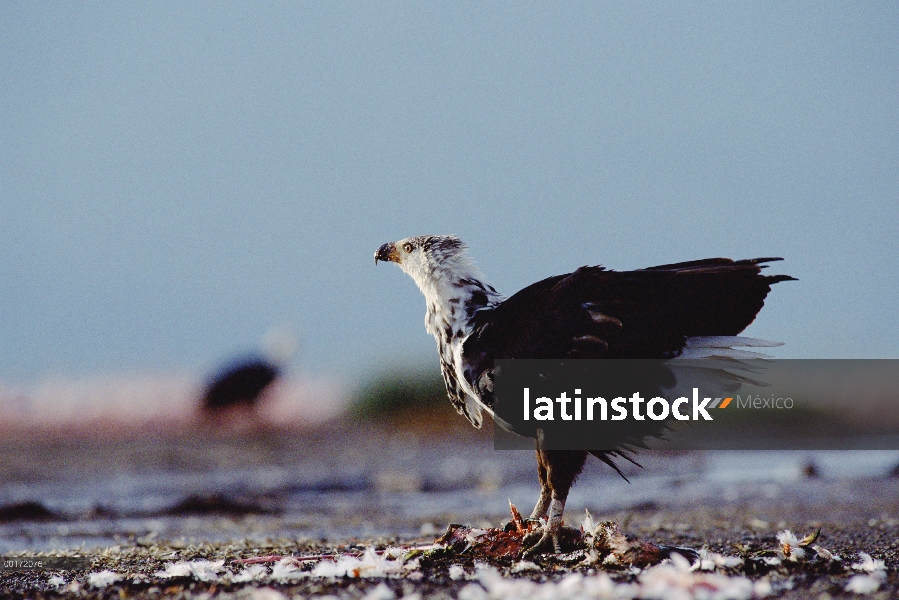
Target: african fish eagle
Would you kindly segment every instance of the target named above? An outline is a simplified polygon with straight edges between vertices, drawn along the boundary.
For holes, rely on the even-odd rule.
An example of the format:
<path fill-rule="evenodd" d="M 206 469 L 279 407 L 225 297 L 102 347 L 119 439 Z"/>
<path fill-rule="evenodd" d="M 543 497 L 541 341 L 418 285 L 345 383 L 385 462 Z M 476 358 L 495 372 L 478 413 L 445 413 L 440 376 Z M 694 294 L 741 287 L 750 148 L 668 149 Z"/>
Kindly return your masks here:
<path fill-rule="evenodd" d="M 415 282 L 426 298 L 425 327 L 437 342 L 442 373 L 450 401 L 475 427 L 480 427 L 482 410 L 493 415 L 493 372 L 495 359 L 633 358 L 673 358 L 698 349 L 754 345 L 755 340 L 735 337 L 756 318 L 773 283 L 794 279 L 785 275 L 764 276 L 761 272 L 765 264 L 780 258 L 738 260 L 715 258 L 620 272 L 584 266 L 569 274 L 550 277 L 527 287 L 506 299 L 490 286 L 468 257 L 467 248 L 456 235 L 411 237 L 381 246 L 375 253 L 375 261 L 396 262 Z M 538 435 L 536 451 L 541 492 L 530 519 L 545 519 L 542 529 L 524 540 L 525 556 L 550 548 L 559 553 L 559 536 L 565 502 L 571 486 L 591 453 L 620 472 L 612 459 L 617 457 L 629 460 L 632 440 L 606 440 L 606 449 L 591 451 L 555 451 L 542 448 Z"/>

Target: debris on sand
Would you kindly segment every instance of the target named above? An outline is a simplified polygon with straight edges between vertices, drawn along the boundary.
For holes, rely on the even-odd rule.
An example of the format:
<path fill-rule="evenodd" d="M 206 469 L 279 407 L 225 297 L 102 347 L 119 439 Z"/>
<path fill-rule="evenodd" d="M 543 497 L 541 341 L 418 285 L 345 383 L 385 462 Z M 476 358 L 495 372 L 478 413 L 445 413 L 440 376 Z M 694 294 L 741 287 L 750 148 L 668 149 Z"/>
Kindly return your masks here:
<path fill-rule="evenodd" d="M 648 541 L 638 534 L 625 533 L 617 522 L 596 520 L 587 512 L 579 528 L 564 528 L 562 553 L 539 554 L 522 561 L 523 538 L 543 526 L 540 521 L 525 520 L 511 504 L 511 521 L 500 529 L 453 525 L 435 542 L 400 544 L 393 538 L 329 546 L 319 542 L 258 543 L 249 541 L 174 545 L 149 534 L 127 546 L 117 545 L 92 554 L 91 568 L 39 577 L 17 575 L 12 581 L 31 597 L 82 597 L 87 592 L 109 597 L 160 596 L 191 597 L 253 597 L 263 593 L 273 598 L 330 595 L 342 598 L 378 600 L 406 597 L 436 597 L 466 600 L 502 600 L 522 597 L 567 599 L 572 598 L 746 599 L 773 596 L 804 597 L 802 593 L 883 593 L 896 585 L 891 554 L 883 554 L 886 561 L 834 540 L 846 561 L 820 546 L 821 528 L 802 538 L 787 529 L 768 534 L 744 533 L 733 543 L 724 538 L 692 547 L 683 544 L 709 536 L 668 536 L 669 545 Z M 743 531 L 754 531 L 748 524 Z"/>
<path fill-rule="evenodd" d="M 123 576 L 110 570 L 103 570 L 103 571 L 92 573 L 88 576 L 88 585 L 97 588 L 106 587 L 123 579 Z"/>
<path fill-rule="evenodd" d="M 452 555 L 466 555 L 473 558 L 488 559 L 517 558 L 521 551 L 525 532 L 519 531 L 506 531 L 502 529 L 480 529 L 458 524 L 450 524 L 445 534 L 436 540 L 437 550 L 442 548 Z"/>
<path fill-rule="evenodd" d="M 633 567 L 641 568 L 657 564 L 676 553 L 693 562 L 699 560 L 699 552 L 689 548 L 658 545 L 627 536 L 620 531 L 618 524 L 610 521 L 595 523 L 588 511 L 580 530 L 564 526 L 560 532 L 560 545 L 562 554 L 542 554 L 539 560 L 548 564 L 614 565 L 620 568 Z M 435 541 L 438 546 L 455 555 L 464 555 L 477 559 L 520 559 L 525 536 L 543 526 L 539 521 L 524 521 L 514 505 L 510 501 L 511 522 L 502 529 L 479 529 L 457 524 L 449 525 L 445 534 Z"/>
<path fill-rule="evenodd" d="M 0 523 L 26 521 L 44 521 L 59 520 L 60 516 L 47 508 L 43 504 L 33 501 L 23 501 L 0 506 Z"/>
<path fill-rule="evenodd" d="M 199 515 L 215 515 L 242 516 L 252 514 L 272 514 L 274 511 L 257 503 L 231 498 L 221 494 L 214 494 L 204 495 L 192 495 L 185 498 L 164 511 L 163 514 L 170 516 Z"/>
<path fill-rule="evenodd" d="M 771 584 L 765 579 L 754 582 L 745 577 L 695 571 L 687 559 L 679 555 L 673 555 L 671 562 L 654 566 L 640 572 L 634 581 L 617 582 L 607 573 L 568 573 L 557 581 L 536 582 L 529 579 L 512 579 L 505 577 L 494 567 L 484 567 L 478 571 L 476 580 L 461 590 L 458 597 L 462 600 L 479 600 L 513 598 L 559 599 L 578 598 L 644 598 L 673 599 L 714 598 L 745 599 L 767 595 L 771 590 Z"/>
<path fill-rule="evenodd" d="M 165 570 L 154 573 L 154 576 L 165 579 L 169 578 L 188 577 L 193 578 L 199 581 L 214 581 L 219 579 L 219 574 L 225 571 L 224 564 L 224 560 L 217 561 L 203 560 L 196 560 L 191 562 L 183 561 L 168 564 Z"/>
<path fill-rule="evenodd" d="M 661 546 L 625 535 L 621 532 L 617 523 L 610 521 L 595 524 L 588 511 L 581 529 L 591 564 L 617 565 L 623 567 L 643 567 L 655 565 L 675 554 L 680 555 L 694 563 L 699 559 L 699 552 L 689 548 L 669 546 Z"/>
<path fill-rule="evenodd" d="M 858 594 L 869 594 L 878 590 L 880 586 L 886 578 L 885 574 L 864 574 L 854 575 L 848 582 L 845 588 L 846 591 Z"/>
<path fill-rule="evenodd" d="M 820 527 L 817 531 L 800 540 L 789 530 L 782 531 L 777 534 L 777 538 L 780 545 L 780 551 L 782 556 L 785 560 L 796 561 L 806 560 L 815 555 L 812 545 L 818 538 L 820 534 Z"/>
<path fill-rule="evenodd" d="M 884 560 L 875 559 L 869 554 L 863 552 L 859 554 L 861 561 L 850 566 L 852 569 L 862 571 L 869 573 L 885 572 L 886 568 Z"/>

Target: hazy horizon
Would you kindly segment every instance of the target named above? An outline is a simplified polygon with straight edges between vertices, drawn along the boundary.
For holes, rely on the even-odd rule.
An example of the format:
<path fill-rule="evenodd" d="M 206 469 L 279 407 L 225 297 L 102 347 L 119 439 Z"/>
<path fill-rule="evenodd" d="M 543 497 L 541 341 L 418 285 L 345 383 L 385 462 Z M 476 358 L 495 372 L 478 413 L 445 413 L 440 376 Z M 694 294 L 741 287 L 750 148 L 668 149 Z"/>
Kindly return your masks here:
<path fill-rule="evenodd" d="M 255 350 L 270 327 L 289 323 L 301 337 L 295 374 L 350 380 L 407 365 L 438 365 L 433 341 L 423 330 L 424 301 L 411 280 L 392 265 L 373 266 L 373 251 L 384 242 L 425 233 L 458 233 L 492 284 L 507 295 L 542 278 L 594 263 L 621 270 L 708 257 L 785 257 L 768 270 L 800 279 L 777 285 L 746 335 L 785 342 L 776 356 L 787 358 L 899 358 L 899 6 L 894 3 L 607 3 L 458 5 L 387 3 L 235 3 L 71 4 L 6 2 L 0 5 L 0 252 L 0 382 L 25 386 L 51 378 L 151 372 L 207 373 L 228 358 Z"/>

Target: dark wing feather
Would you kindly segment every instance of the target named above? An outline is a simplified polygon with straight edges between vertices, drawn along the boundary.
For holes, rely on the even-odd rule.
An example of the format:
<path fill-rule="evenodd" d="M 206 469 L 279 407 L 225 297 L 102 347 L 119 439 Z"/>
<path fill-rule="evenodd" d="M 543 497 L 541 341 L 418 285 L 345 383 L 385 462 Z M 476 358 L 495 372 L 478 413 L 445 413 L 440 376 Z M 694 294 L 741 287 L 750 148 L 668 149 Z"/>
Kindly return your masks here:
<path fill-rule="evenodd" d="M 463 348 L 467 380 L 477 389 L 484 404 L 492 406 L 493 360 L 504 358 L 666 358 L 676 356 L 683 348 L 688 337 L 737 335 L 751 323 L 761 308 L 772 284 L 794 278 L 784 275 L 766 276 L 761 273 L 765 263 L 781 259 L 767 258 L 738 261 L 716 258 L 654 267 L 635 271 L 616 272 L 597 267 L 583 267 L 572 273 L 548 278 L 525 288 L 495 307 L 481 310 L 473 317 L 474 329 Z M 606 463 L 615 455 L 628 459 L 626 445 L 642 446 L 642 439 L 628 439 L 615 444 L 616 450 L 593 452 Z"/>
<path fill-rule="evenodd" d="M 600 267 L 583 267 L 570 274 L 552 277 L 528 286 L 494 308 L 482 310 L 474 317 L 475 331 L 465 345 L 466 358 L 482 355 L 484 359 L 515 358 L 665 358 L 676 355 L 683 348 L 686 338 L 692 336 L 737 335 L 751 323 L 761 308 L 772 284 L 793 278 L 785 275 L 765 276 L 761 274 L 762 264 L 776 259 L 749 260 L 709 259 L 625 272 L 608 271 Z M 476 360 L 481 368 L 489 368 L 489 364 Z"/>
<path fill-rule="evenodd" d="M 772 284 L 794 278 L 784 275 L 766 276 L 761 273 L 764 263 L 781 259 L 764 258 L 740 261 L 713 259 L 653 267 L 637 271 L 617 273 L 608 272 L 592 281 L 583 280 L 582 292 L 590 296 L 596 309 L 621 320 L 624 326 L 619 337 L 611 342 L 608 357 L 623 358 L 665 358 L 679 354 L 687 337 L 698 336 L 729 336 L 738 334 L 751 324 L 762 307 Z"/>

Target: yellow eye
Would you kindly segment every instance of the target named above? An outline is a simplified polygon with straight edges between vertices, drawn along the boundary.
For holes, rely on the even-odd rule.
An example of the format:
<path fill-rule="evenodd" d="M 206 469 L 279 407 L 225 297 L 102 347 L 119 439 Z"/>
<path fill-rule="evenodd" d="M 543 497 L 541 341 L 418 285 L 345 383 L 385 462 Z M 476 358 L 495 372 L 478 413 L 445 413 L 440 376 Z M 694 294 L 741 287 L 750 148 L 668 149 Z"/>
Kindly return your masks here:
<path fill-rule="evenodd" d="M 414 248 L 413 244 L 406 242 L 403 246 L 403 251 L 407 253 L 411 253 Z"/>

